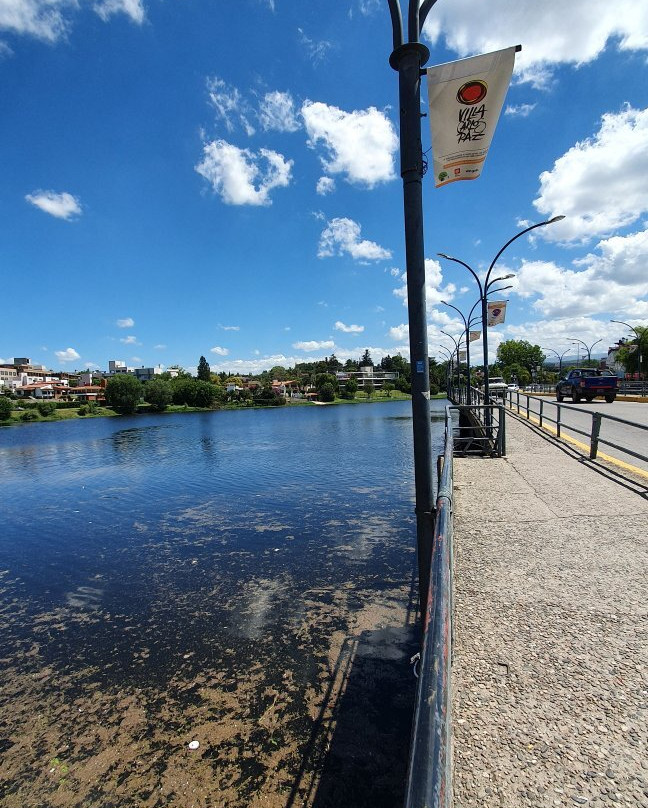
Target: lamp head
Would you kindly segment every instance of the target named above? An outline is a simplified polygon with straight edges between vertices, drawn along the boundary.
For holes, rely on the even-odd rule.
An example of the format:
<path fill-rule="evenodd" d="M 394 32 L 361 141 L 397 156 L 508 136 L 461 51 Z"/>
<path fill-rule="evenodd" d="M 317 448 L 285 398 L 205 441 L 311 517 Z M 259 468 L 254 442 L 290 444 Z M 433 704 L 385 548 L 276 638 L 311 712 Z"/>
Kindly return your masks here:
<path fill-rule="evenodd" d="M 565 215 L 558 215 L 554 217 L 553 217 L 549 220 L 548 220 L 547 224 L 550 224 L 555 223 L 564 219 L 565 219 Z"/>
<path fill-rule="evenodd" d="M 454 260 L 452 257 L 444 253 L 437 253 L 438 256 L 449 260 Z"/>

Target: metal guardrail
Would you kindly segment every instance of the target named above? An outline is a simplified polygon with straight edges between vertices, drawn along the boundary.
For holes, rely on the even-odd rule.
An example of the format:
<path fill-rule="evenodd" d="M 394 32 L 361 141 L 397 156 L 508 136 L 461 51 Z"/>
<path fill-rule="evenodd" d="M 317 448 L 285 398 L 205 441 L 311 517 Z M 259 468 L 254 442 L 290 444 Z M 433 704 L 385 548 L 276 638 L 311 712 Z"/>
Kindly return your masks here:
<path fill-rule="evenodd" d="M 486 403 L 483 392 L 476 388 L 472 388 L 470 398 L 473 403 L 469 404 L 466 387 L 452 387 L 449 392 L 449 397 L 454 405 L 451 409 L 459 412 L 459 423 L 455 427 L 455 452 L 463 455 L 476 454 L 500 457 L 506 453 L 505 409 L 502 399 L 491 398 L 491 403 Z"/>
<path fill-rule="evenodd" d="M 531 414 L 538 416 L 541 428 L 545 421 L 555 425 L 557 437 L 561 438 L 561 429 L 566 429 L 586 437 L 590 445 L 590 459 L 596 459 L 600 444 L 614 448 L 623 453 L 648 463 L 648 456 L 621 445 L 600 437 L 601 426 L 604 421 L 617 422 L 644 431 L 648 431 L 648 426 L 607 414 L 596 412 L 591 412 L 592 420 L 590 430 L 584 430 L 570 424 L 566 424 L 561 416 L 564 411 L 574 410 L 582 415 L 585 411 L 580 407 L 552 401 L 525 393 L 509 391 L 506 397 L 510 408 L 520 414 L 524 413 L 527 420 L 531 420 Z M 551 417 L 544 411 L 550 407 L 556 407 L 556 418 Z M 530 400 L 539 402 L 538 410 L 532 410 L 530 406 Z M 526 404 L 520 402 L 520 397 L 526 398 Z"/>
<path fill-rule="evenodd" d="M 419 672 L 406 791 L 405 808 L 449 808 L 452 804 L 451 741 L 451 690 L 450 683 L 452 634 L 453 494 L 453 460 L 454 434 L 451 407 L 446 407 L 444 455 L 439 458 L 437 499 L 427 607 L 424 617 L 422 649 L 420 655 Z"/>

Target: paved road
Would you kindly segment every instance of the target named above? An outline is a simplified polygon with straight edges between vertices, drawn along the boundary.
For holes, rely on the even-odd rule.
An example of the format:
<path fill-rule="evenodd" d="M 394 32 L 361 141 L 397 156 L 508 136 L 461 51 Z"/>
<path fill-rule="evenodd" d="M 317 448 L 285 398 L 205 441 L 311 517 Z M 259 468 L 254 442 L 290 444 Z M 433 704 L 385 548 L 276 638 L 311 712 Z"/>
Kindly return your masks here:
<path fill-rule="evenodd" d="M 648 618 L 648 487 L 583 456 L 512 417 L 508 419 L 507 458 L 455 458 L 454 541 L 455 642 L 453 657 L 454 808 L 636 808 L 647 805 L 648 783 L 646 764 L 645 673 L 648 663 L 646 625 Z"/>
<path fill-rule="evenodd" d="M 601 425 L 599 451 L 642 469 L 648 471 L 648 462 L 636 458 L 618 449 L 607 446 L 601 441 L 606 440 L 644 455 L 648 456 L 648 431 L 616 422 L 612 418 L 617 418 L 633 422 L 648 427 L 648 403 L 619 401 L 609 404 L 602 399 L 596 399 L 591 402 L 582 402 L 575 405 L 570 402 L 561 404 L 561 432 L 589 445 L 589 437 L 592 426 L 592 414 L 598 412 L 611 418 L 603 418 Z M 543 418 L 557 419 L 556 397 L 535 398 L 520 394 L 519 399 L 521 412 L 526 414 L 526 406 L 528 397 L 530 413 L 538 420 L 542 401 Z M 588 433 L 585 436 L 568 427 L 574 427 Z M 555 428 L 553 421 L 548 421 L 546 425 Z M 517 411 L 517 403 L 514 396 L 514 407 Z"/>

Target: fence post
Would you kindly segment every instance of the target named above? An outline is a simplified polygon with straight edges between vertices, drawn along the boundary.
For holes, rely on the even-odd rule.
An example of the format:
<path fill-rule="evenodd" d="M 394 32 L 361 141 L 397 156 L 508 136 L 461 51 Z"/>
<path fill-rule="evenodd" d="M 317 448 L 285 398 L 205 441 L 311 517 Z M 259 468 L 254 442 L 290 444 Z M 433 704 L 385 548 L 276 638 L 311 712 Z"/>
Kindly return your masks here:
<path fill-rule="evenodd" d="M 540 400 L 539 419 L 539 426 L 542 427 L 543 423 L 543 408 L 544 400 L 542 399 Z"/>
<path fill-rule="evenodd" d="M 527 420 L 530 420 L 530 397 L 531 396 L 527 395 L 526 400 L 526 414 Z"/>
<path fill-rule="evenodd" d="M 505 409 L 502 405 L 500 408 L 500 419 L 498 436 L 498 440 L 499 456 L 501 457 L 506 454 L 506 439 L 505 430 L 506 418 Z"/>
<path fill-rule="evenodd" d="M 590 452 L 590 459 L 594 459 L 597 457 L 599 437 L 602 415 L 596 411 L 592 416 L 592 426 Z"/>
<path fill-rule="evenodd" d="M 561 435 L 561 408 L 560 404 L 556 403 L 557 409 L 556 428 L 556 432 L 557 436 L 559 439 Z"/>

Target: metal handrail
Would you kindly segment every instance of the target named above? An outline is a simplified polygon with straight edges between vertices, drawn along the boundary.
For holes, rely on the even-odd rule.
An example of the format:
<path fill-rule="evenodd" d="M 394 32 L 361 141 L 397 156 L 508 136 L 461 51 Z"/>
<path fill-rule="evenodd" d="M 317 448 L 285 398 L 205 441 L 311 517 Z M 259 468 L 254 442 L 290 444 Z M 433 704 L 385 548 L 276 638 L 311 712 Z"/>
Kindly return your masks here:
<path fill-rule="evenodd" d="M 450 407 L 446 407 L 446 412 L 444 453 L 440 461 L 435 517 L 434 537 L 426 612 L 424 616 L 423 636 L 406 792 L 405 808 L 450 808 L 452 801 L 451 745 L 451 689 L 450 685 L 453 599 L 452 595 L 453 487 L 453 427 Z"/>
<path fill-rule="evenodd" d="M 592 423 L 589 431 L 564 423 L 560 414 L 565 410 L 572 410 L 583 414 L 584 410 L 579 407 L 549 400 L 517 391 L 508 391 L 506 398 L 511 409 L 516 409 L 520 415 L 520 396 L 525 396 L 527 405 L 522 404 L 522 409 L 526 410 L 526 419 L 531 421 L 531 414 L 538 415 L 540 427 L 546 421 L 555 424 L 557 437 L 561 438 L 561 428 L 564 428 L 588 438 L 590 443 L 590 459 L 596 459 L 598 452 L 599 444 L 614 448 L 623 453 L 648 463 L 648 456 L 635 451 L 629 448 L 600 437 L 600 429 L 605 420 L 619 423 L 648 432 L 648 426 L 615 416 L 595 411 L 591 413 L 592 417 Z M 545 405 L 556 407 L 556 419 L 544 412 Z M 530 400 L 539 401 L 539 412 L 531 411 L 530 406 Z M 512 397 L 516 398 L 515 403 Z"/>

